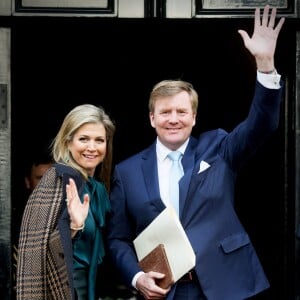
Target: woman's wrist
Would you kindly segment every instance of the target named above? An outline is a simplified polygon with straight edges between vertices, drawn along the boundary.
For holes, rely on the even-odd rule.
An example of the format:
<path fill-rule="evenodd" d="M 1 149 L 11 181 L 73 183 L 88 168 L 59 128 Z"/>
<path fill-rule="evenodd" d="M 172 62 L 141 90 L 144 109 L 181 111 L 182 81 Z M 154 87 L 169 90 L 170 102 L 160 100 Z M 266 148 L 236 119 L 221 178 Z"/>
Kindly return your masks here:
<path fill-rule="evenodd" d="M 85 223 L 84 223 L 81 225 L 80 226 L 72 224 L 72 221 L 70 224 L 70 229 L 76 231 L 83 230 L 85 226 Z"/>

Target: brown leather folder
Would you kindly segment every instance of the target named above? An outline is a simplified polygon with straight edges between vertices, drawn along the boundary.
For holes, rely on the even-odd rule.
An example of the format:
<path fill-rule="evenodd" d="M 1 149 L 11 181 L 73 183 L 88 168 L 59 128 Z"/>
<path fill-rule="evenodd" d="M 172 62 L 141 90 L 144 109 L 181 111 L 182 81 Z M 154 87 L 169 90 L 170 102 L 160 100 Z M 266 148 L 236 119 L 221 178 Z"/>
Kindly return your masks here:
<path fill-rule="evenodd" d="M 157 246 L 149 253 L 143 258 L 139 261 L 139 265 L 144 272 L 155 271 L 155 272 L 159 272 L 165 274 L 165 277 L 156 281 L 157 285 L 158 285 L 163 288 L 168 288 L 172 283 L 173 285 L 174 281 L 171 269 L 168 260 L 165 249 L 163 244 L 160 244 Z"/>

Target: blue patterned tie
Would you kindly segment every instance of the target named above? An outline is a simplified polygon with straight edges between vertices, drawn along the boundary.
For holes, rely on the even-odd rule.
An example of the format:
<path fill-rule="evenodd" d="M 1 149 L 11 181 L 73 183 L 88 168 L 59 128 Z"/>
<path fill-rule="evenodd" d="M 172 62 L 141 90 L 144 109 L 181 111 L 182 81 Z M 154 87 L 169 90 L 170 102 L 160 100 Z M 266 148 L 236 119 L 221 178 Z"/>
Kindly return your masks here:
<path fill-rule="evenodd" d="M 173 160 L 172 161 L 172 165 L 170 170 L 169 179 L 169 190 L 170 202 L 174 208 L 178 215 L 179 215 L 179 181 L 183 174 L 183 171 L 180 163 L 180 159 L 182 155 L 179 151 L 173 151 L 168 154 L 169 159 Z"/>

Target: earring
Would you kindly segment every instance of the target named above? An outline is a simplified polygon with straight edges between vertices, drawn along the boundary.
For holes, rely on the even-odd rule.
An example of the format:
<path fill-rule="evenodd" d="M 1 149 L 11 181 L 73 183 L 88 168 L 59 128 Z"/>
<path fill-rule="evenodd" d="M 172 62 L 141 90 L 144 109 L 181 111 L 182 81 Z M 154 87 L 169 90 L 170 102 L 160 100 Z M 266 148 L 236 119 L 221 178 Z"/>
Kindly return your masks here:
<path fill-rule="evenodd" d="M 68 164 L 70 160 L 69 151 L 66 157 L 65 156 L 65 160 Z"/>

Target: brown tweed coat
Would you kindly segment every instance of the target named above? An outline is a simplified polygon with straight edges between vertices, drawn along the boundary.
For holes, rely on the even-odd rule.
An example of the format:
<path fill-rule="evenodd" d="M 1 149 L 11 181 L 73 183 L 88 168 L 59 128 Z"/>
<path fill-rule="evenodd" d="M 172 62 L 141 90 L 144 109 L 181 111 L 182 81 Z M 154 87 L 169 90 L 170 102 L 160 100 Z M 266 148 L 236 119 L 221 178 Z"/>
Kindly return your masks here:
<path fill-rule="evenodd" d="M 84 181 L 78 172 L 66 166 L 57 164 L 44 175 L 39 184 L 30 197 L 24 211 L 20 233 L 18 252 L 17 275 L 17 300 L 24 300 L 22 299 L 31 300 L 35 299 L 46 300 L 71 300 L 75 299 L 74 295 L 72 273 L 73 262 L 72 261 L 72 244 L 71 235 L 69 227 L 69 218 L 65 204 L 65 186 L 70 176 L 74 179 L 80 192 L 83 186 Z"/>

